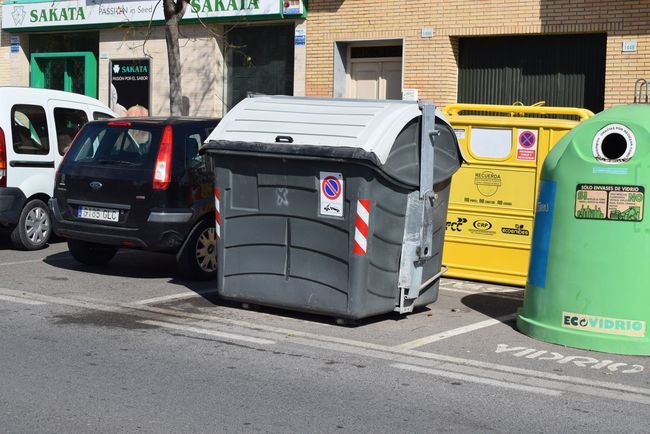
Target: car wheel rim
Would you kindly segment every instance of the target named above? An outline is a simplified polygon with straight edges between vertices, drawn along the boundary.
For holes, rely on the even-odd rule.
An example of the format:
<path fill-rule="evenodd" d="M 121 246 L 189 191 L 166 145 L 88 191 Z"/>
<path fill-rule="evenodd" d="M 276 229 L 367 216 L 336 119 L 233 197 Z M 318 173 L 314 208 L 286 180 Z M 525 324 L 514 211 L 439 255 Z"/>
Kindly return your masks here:
<path fill-rule="evenodd" d="M 48 212 L 40 207 L 36 207 L 29 211 L 26 217 L 24 227 L 27 238 L 35 245 L 41 244 L 46 241 L 50 230 L 50 224 Z"/>
<path fill-rule="evenodd" d="M 217 267 L 216 248 L 216 234 L 214 228 L 206 228 L 198 238 L 196 246 L 196 259 L 200 269 L 205 272 L 210 273 L 216 271 Z"/>

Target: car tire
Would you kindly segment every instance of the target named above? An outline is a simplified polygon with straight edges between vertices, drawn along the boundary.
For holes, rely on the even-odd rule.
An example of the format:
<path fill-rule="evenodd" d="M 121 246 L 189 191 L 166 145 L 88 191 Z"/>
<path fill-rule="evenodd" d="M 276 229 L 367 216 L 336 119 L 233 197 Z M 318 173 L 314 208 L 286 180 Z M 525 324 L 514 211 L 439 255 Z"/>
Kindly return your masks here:
<path fill-rule="evenodd" d="M 83 241 L 77 240 L 68 240 L 68 247 L 70 252 L 74 259 L 83 264 L 94 266 L 104 265 L 111 261 L 116 254 L 118 249 L 116 247 Z"/>
<path fill-rule="evenodd" d="M 10 233 L 10 239 L 15 248 L 29 251 L 38 250 L 44 248 L 48 242 L 52 233 L 52 228 L 51 219 L 48 206 L 41 200 L 37 199 L 33 199 L 26 204 L 22 210 L 17 224 Z"/>
<path fill-rule="evenodd" d="M 204 220 L 198 224 L 191 233 L 178 257 L 178 267 L 181 274 L 185 277 L 192 280 L 210 280 L 215 278 L 217 274 L 216 239 L 216 231 L 214 226 L 211 222 Z"/>

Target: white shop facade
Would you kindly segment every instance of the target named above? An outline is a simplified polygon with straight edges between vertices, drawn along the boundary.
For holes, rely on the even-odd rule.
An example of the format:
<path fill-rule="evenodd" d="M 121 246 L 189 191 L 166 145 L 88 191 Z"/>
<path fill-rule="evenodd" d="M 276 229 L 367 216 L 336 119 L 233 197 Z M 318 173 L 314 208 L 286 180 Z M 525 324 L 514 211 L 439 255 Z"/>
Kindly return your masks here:
<path fill-rule="evenodd" d="M 2 3 L 2 34 L 5 41 L 9 39 L 9 75 L 2 84 L 58 89 L 87 95 L 100 99 L 119 113 L 136 105 L 144 107 L 152 116 L 169 114 L 169 78 L 162 6 L 158 1 L 142 0 L 69 0 L 59 1 L 9 0 Z M 194 116 L 220 116 L 250 92 L 291 95 L 304 93 L 306 4 L 301 0 L 191 0 L 181 22 L 180 37 L 184 113 Z"/>

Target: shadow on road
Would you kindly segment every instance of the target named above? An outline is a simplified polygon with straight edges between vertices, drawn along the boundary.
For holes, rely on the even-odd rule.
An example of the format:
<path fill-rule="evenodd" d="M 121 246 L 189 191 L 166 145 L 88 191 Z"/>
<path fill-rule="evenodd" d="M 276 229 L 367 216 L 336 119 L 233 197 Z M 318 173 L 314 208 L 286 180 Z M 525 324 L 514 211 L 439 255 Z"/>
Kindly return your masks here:
<path fill-rule="evenodd" d="M 90 266 L 82 264 L 74 260 L 67 251 L 49 255 L 43 260 L 47 264 L 59 268 L 101 275 L 130 278 L 148 279 L 161 278 L 173 278 L 177 274 L 175 261 L 173 255 L 171 255 L 124 249 L 119 251 L 115 258 L 105 266 Z"/>
<path fill-rule="evenodd" d="M 462 298 L 461 301 L 465 306 L 473 310 L 495 319 L 500 319 L 505 316 L 516 314 L 519 307 L 521 307 L 523 300 L 512 296 L 505 296 L 501 293 L 495 292 L 487 292 L 468 295 Z M 503 320 L 501 321 L 516 330 L 516 321 L 513 317 L 512 319 Z"/>
<path fill-rule="evenodd" d="M 13 249 L 13 247 L 8 237 L 8 236 L 3 233 L 0 233 L 0 250 L 9 250 Z"/>
<path fill-rule="evenodd" d="M 175 261 L 175 256 L 170 254 L 156 253 L 134 250 L 124 249 L 119 251 L 115 258 L 105 266 L 91 266 L 79 263 L 71 257 L 67 251 L 49 255 L 42 261 L 47 264 L 60 269 L 112 277 L 135 279 L 168 279 L 169 283 L 183 286 L 197 293 L 205 292 L 215 287 L 215 282 L 195 282 L 182 279 L 179 275 Z"/>
<path fill-rule="evenodd" d="M 186 280 L 178 275 L 174 255 L 124 249 L 106 266 L 88 266 L 76 262 L 67 251 L 53 254 L 46 257 L 43 262 L 54 267 L 78 272 L 129 279 L 166 279 L 168 283 L 181 286 L 197 293 L 200 297 L 179 302 L 184 310 L 205 313 L 205 309 L 211 306 L 247 310 L 251 309 L 274 316 L 327 324 L 331 324 L 335 321 L 334 317 L 313 313 L 293 311 L 288 309 L 264 306 L 222 299 L 216 293 L 216 281 L 203 282 Z M 464 306 L 492 318 L 498 319 L 515 313 L 522 303 L 519 292 L 512 293 L 486 292 L 464 296 L 461 301 Z M 350 321 L 344 325 L 360 327 L 384 321 L 398 322 L 409 317 L 391 312 L 358 321 Z M 431 312 L 428 306 L 416 309 L 415 313 Z M 514 328 L 515 324 L 514 318 L 503 322 Z M 174 303 L 172 307 L 178 307 L 178 303 Z"/>
<path fill-rule="evenodd" d="M 204 307 L 206 301 L 214 306 L 227 307 L 244 310 L 254 310 L 266 314 L 275 316 L 281 318 L 287 318 L 300 320 L 324 324 L 331 324 L 335 322 L 335 317 L 315 313 L 305 312 L 300 312 L 287 309 L 268 306 L 256 305 L 253 303 L 249 303 L 227 300 L 220 298 L 214 291 L 208 294 L 201 294 L 202 299 L 192 299 L 184 301 L 184 309 L 193 305 L 197 308 Z M 340 325 L 348 327 L 362 327 L 381 322 L 388 321 L 397 322 L 405 319 L 408 317 L 394 312 L 383 314 L 356 321 L 350 321 Z M 416 309 L 414 313 L 427 312 L 431 311 L 427 306 Z M 247 304 L 246 308 L 242 307 Z"/>
<path fill-rule="evenodd" d="M 216 281 L 192 281 L 181 278 L 177 271 L 174 255 L 124 249 L 119 251 L 117 256 L 108 264 L 104 266 L 90 266 L 79 263 L 73 259 L 67 251 L 49 255 L 43 260 L 46 264 L 62 269 L 99 275 L 135 279 L 168 279 L 168 283 L 182 286 L 198 294 L 200 298 L 191 299 L 183 301 L 183 309 L 191 311 L 193 303 L 197 310 L 199 306 L 204 309 L 210 306 L 249 310 L 253 309 L 260 312 L 271 315 L 321 323 L 333 323 L 335 318 L 319 314 L 299 312 L 286 309 L 256 305 L 252 303 L 244 303 L 222 299 L 216 293 Z M 391 312 L 386 314 L 358 321 L 350 321 L 344 325 L 348 326 L 362 326 L 384 321 L 402 321 L 406 316 Z M 429 312 L 429 307 L 416 308 L 416 312 Z M 248 305 L 247 309 L 242 308 L 244 304 Z M 205 313 L 205 309 L 200 312 Z"/>

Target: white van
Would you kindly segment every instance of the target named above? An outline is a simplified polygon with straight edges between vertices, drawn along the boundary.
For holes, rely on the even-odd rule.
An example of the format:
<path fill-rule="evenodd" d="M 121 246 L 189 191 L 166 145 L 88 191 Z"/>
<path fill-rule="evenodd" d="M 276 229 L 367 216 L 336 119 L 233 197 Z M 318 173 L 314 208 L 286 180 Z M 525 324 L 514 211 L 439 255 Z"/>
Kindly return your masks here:
<path fill-rule="evenodd" d="M 45 246 L 52 232 L 49 210 L 47 204 L 53 193 L 55 172 L 72 140 L 81 127 L 89 121 L 115 117 L 114 113 L 105 105 L 98 100 L 82 95 L 54 90 L 18 87 L 0 87 L 0 229 L 7 230 L 16 249 L 35 250 Z"/>

